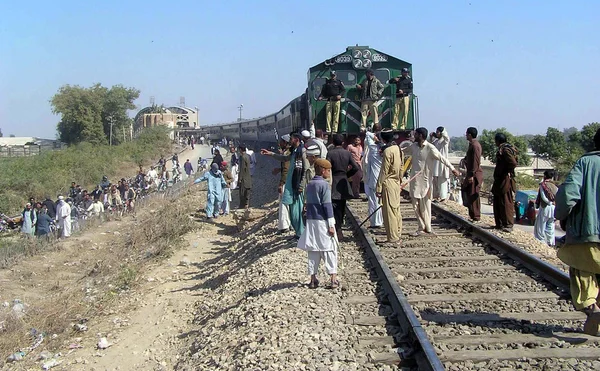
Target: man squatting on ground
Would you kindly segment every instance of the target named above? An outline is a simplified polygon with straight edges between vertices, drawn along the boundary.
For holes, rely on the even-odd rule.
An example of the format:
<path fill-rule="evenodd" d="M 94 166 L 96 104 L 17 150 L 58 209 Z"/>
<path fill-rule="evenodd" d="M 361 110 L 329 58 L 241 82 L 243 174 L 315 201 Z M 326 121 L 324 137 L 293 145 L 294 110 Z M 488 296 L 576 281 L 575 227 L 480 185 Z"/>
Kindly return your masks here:
<path fill-rule="evenodd" d="M 326 270 L 330 277 L 330 287 L 334 289 L 340 286 L 337 277 L 337 265 L 338 256 L 335 224 L 336 222 L 334 217 L 330 186 L 325 179 L 331 176 L 331 165 L 328 160 L 320 159 L 316 159 L 314 165 L 316 176 L 308 183 L 306 191 L 307 203 L 306 201 L 307 215 L 306 226 L 298 242 L 298 248 L 305 250 L 308 254 L 308 271 L 311 277 L 309 288 L 314 288 L 318 287 L 319 283 L 317 276 L 321 259 L 324 260 Z"/>

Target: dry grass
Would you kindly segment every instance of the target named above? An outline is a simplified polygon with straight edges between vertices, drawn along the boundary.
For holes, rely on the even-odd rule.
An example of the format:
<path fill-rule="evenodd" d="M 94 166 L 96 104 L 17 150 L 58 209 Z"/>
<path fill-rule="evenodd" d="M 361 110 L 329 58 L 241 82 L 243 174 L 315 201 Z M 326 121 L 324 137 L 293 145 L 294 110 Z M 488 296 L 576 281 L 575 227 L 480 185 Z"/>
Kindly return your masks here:
<path fill-rule="evenodd" d="M 38 293 L 40 297 L 27 308 L 25 317 L 17 318 L 11 310 L 4 310 L 0 316 L 0 366 L 8 355 L 31 345 L 35 341 L 30 334 L 32 328 L 45 334 L 44 349 L 58 350 L 68 336 L 73 334 L 72 323 L 107 313 L 113 305 L 125 291 L 135 285 L 147 264 L 168 255 L 181 240 L 183 235 L 192 230 L 197 225 L 189 216 L 198 197 L 197 187 L 185 191 L 177 198 L 172 200 L 166 199 L 151 200 L 139 211 L 136 219 L 125 223 L 120 233 L 104 248 L 90 250 L 81 248 L 70 258 L 86 260 L 87 264 L 78 268 L 77 274 L 52 276 L 48 272 L 43 292 Z M 39 277 L 40 272 L 31 271 L 19 273 L 25 281 L 29 274 Z M 56 339 L 51 339 L 52 334 L 57 334 Z M 35 357 L 26 357 L 28 362 Z"/>

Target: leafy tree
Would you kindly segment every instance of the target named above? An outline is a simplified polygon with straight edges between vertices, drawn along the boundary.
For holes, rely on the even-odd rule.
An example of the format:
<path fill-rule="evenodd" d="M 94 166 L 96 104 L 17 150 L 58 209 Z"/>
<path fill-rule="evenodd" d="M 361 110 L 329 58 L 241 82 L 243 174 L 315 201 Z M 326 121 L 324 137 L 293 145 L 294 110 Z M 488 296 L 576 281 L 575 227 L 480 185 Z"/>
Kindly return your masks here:
<path fill-rule="evenodd" d="M 536 135 L 531 139 L 530 144 L 531 148 L 537 155 L 551 160 L 555 162 L 566 155 L 568 151 L 567 144 L 564 134 L 555 128 L 549 127 L 547 130 L 546 135 Z"/>
<path fill-rule="evenodd" d="M 528 144 L 525 138 L 519 136 L 515 136 L 510 133 L 504 128 L 500 128 L 495 130 L 490 130 L 484 129 L 482 133 L 478 138 L 482 148 L 483 156 L 495 164 L 497 148 L 494 138 L 497 133 L 503 133 L 507 136 L 507 141 L 516 147 L 518 151 L 518 166 L 529 166 L 531 162 L 530 158 L 527 154 L 527 148 Z"/>
<path fill-rule="evenodd" d="M 119 144 L 118 137 L 115 133 L 124 127 L 129 127 L 131 120 L 127 114 L 127 110 L 135 108 L 133 101 L 139 97 L 139 91 L 133 88 L 126 88 L 120 85 L 116 85 L 109 89 L 98 83 L 88 88 L 77 86 L 63 85 L 51 100 L 53 113 L 62 115 L 57 127 L 60 140 L 68 144 L 74 144 L 82 142 L 88 142 L 94 144 L 103 144 L 109 142 L 111 120 L 113 124 L 113 144 Z"/>
<path fill-rule="evenodd" d="M 2 131 L 0 128 L 0 137 L 3 137 Z"/>
<path fill-rule="evenodd" d="M 12 138 L 17 137 L 13 134 L 10 134 L 9 137 Z"/>
<path fill-rule="evenodd" d="M 450 140 L 450 151 L 465 152 L 467 151 L 469 143 L 465 137 L 452 137 Z"/>

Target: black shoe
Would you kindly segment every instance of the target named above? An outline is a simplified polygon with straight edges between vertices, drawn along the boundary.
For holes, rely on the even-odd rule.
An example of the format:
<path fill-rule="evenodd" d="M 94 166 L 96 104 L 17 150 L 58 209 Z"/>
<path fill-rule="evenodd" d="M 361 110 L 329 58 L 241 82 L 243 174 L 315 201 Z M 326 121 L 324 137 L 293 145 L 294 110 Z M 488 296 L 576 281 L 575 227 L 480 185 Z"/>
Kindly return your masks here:
<path fill-rule="evenodd" d="M 378 229 L 382 228 L 382 226 L 369 226 L 368 229 Z"/>
<path fill-rule="evenodd" d="M 512 233 L 513 229 L 513 227 L 503 227 L 502 230 L 503 232 L 508 233 Z"/>
<path fill-rule="evenodd" d="M 289 232 L 289 227 L 288 229 L 284 229 L 280 230 L 277 231 L 277 234 L 285 234 Z"/>

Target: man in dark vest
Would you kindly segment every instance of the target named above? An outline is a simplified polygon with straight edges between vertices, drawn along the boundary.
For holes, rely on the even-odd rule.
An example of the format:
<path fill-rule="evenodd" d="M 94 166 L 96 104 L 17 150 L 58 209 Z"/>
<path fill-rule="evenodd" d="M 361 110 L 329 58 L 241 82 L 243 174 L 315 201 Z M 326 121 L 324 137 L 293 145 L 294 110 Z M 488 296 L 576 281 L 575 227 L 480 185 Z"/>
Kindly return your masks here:
<path fill-rule="evenodd" d="M 517 148 L 507 142 L 506 134 L 498 133 L 495 136 L 495 142 L 498 149 L 496 156 L 496 166 L 494 170 L 492 192 L 494 198 L 493 203 L 493 209 L 495 221 L 495 228 L 500 229 L 508 233 L 512 232 L 514 221 L 514 193 L 516 192 L 515 171 L 517 164 L 517 156 L 518 152 Z"/>
<path fill-rule="evenodd" d="M 342 81 L 338 80 L 335 71 L 330 71 L 330 77 L 323 86 L 319 98 L 327 100 L 326 109 L 326 114 L 327 132 L 337 133 L 340 113 L 340 103 L 345 91 L 345 87 Z M 331 125 L 333 121 L 333 129 Z"/>

